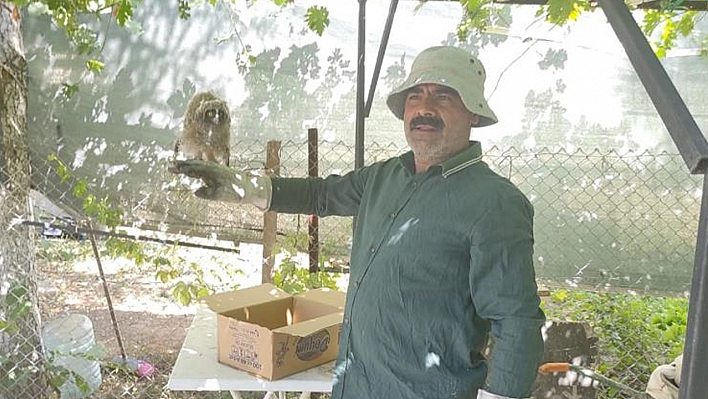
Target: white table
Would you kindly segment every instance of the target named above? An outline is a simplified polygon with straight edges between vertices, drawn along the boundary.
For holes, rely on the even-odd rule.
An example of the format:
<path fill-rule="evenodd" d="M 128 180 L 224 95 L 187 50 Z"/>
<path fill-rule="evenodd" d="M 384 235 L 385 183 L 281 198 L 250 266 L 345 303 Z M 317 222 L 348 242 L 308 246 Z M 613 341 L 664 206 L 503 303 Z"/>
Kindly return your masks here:
<path fill-rule="evenodd" d="M 171 390 L 184 391 L 230 391 L 233 398 L 240 398 L 239 391 L 266 391 L 265 398 L 275 398 L 275 392 L 279 392 L 279 397 L 284 398 L 284 392 L 303 392 L 301 398 L 309 398 L 309 392 L 331 392 L 334 360 L 323 365 L 274 381 L 270 381 L 219 363 L 217 359 L 216 314 L 203 304 L 198 309 L 186 337 L 170 376 L 167 387 Z"/>

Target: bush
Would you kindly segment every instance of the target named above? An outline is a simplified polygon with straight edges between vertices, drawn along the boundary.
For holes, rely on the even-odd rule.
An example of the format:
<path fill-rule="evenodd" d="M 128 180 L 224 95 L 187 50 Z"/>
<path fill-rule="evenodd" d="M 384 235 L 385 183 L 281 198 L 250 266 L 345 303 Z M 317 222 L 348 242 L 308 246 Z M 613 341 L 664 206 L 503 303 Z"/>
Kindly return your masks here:
<path fill-rule="evenodd" d="M 682 353 L 686 330 L 688 306 L 688 300 L 684 298 L 667 298 L 619 293 L 600 293 L 560 289 L 553 292 L 543 305 L 549 319 L 566 320 L 586 323 L 592 327 L 598 338 L 598 362 L 595 366 L 598 372 L 643 392 L 651 373 L 658 365 L 668 363 Z M 604 387 L 604 397 L 608 398 L 621 397 L 617 391 Z"/>

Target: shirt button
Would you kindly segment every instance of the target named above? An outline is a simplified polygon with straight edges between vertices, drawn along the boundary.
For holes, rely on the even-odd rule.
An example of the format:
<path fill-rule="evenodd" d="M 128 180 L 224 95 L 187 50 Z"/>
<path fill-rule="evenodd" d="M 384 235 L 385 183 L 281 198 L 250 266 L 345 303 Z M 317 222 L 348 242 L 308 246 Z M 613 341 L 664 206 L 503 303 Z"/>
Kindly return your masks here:
<path fill-rule="evenodd" d="M 392 219 L 396 217 L 396 213 L 394 212 L 395 213 L 391 213 L 390 216 Z"/>
<path fill-rule="evenodd" d="M 359 282 L 354 282 L 354 288 L 358 288 L 359 286 Z"/>
<path fill-rule="evenodd" d="M 349 323 L 349 319 L 348 317 L 344 317 L 343 322 L 343 324 L 347 324 Z"/>
<path fill-rule="evenodd" d="M 370 252 L 373 253 L 376 251 L 375 247 L 372 246 L 370 249 Z"/>

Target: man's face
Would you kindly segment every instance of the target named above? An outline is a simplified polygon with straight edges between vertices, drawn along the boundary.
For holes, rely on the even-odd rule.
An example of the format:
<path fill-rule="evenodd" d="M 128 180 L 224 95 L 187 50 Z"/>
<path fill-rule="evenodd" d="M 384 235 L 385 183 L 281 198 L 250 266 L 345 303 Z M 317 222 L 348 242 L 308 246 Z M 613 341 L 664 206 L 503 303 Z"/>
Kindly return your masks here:
<path fill-rule="evenodd" d="M 406 95 L 404 117 L 404 128 L 407 141 L 417 158 L 430 164 L 443 162 L 467 148 L 469 144 L 470 127 L 479 122 L 479 116 L 468 111 L 465 107 L 459 95 L 454 89 L 436 84 L 420 84 L 408 90 Z"/>

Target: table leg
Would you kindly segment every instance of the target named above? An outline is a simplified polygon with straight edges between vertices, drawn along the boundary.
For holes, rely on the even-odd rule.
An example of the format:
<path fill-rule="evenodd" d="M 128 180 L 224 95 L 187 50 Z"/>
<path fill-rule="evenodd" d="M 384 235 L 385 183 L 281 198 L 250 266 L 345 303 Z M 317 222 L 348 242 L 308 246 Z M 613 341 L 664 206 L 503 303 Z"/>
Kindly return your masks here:
<path fill-rule="evenodd" d="M 242 398 L 239 392 L 237 391 L 229 391 L 231 395 L 232 399 L 242 399 Z"/>

